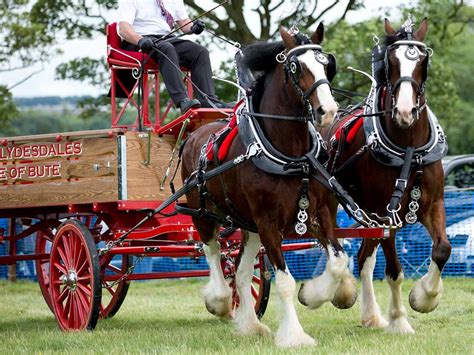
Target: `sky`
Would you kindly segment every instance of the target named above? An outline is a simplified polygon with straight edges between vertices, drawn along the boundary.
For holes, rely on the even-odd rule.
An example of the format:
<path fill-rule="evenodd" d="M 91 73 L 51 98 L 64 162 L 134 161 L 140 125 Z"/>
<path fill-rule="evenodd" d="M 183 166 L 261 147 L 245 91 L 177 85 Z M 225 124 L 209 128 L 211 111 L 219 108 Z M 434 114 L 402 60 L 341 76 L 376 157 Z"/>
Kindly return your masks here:
<path fill-rule="evenodd" d="M 63 55 L 53 58 L 47 63 L 43 65 L 39 64 L 25 70 L 8 73 L 2 72 L 0 78 L 0 84 L 10 86 L 14 84 L 31 73 L 43 69 L 40 73 L 35 75 L 30 79 L 12 90 L 14 97 L 25 97 L 58 96 L 64 97 L 69 96 L 78 96 L 87 95 L 96 96 L 102 93 L 100 89 L 77 81 L 67 80 L 55 80 L 55 67 L 59 64 L 78 57 L 85 57 L 100 58 L 106 56 L 106 43 L 105 36 L 100 36 L 92 40 L 77 40 L 65 41 L 59 46 L 63 51 Z M 411 0 L 370 0 L 364 1 L 365 9 L 352 14 L 351 18 L 353 22 L 363 20 L 373 16 L 382 15 L 381 7 L 391 6 L 394 12 L 389 16 L 396 19 L 400 14 L 396 9 L 399 4 L 407 4 Z M 343 1 L 340 5 L 334 8 L 324 20 L 329 21 L 341 15 L 347 1 Z M 106 14 L 107 19 L 113 22 L 116 20 L 116 12 L 112 11 Z M 214 68 L 219 66 L 218 61 L 221 56 L 211 56 L 211 60 Z M 205 8 L 212 8 L 211 4 L 206 0 L 202 0 L 198 2 Z M 248 13 L 250 18 L 257 15 L 252 13 Z M 292 6 L 292 2 L 288 0 L 288 6 Z M 194 36 L 188 36 L 191 41 Z M 322 4 L 329 1 L 324 0 Z M 254 32 L 258 32 L 257 28 Z M 202 35 L 206 35 L 205 31 Z"/>

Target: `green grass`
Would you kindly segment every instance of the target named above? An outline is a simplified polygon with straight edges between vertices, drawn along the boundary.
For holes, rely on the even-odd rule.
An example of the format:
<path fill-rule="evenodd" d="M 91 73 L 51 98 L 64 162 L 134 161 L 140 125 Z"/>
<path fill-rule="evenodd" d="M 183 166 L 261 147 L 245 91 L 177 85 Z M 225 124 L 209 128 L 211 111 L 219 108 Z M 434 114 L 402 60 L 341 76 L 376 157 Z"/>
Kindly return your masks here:
<path fill-rule="evenodd" d="M 304 329 L 317 340 L 317 346 L 286 350 L 275 348 L 272 338 L 242 337 L 235 334 L 231 321 L 217 319 L 207 312 L 202 301 L 200 292 L 205 280 L 176 280 L 153 282 L 132 283 L 127 298 L 118 314 L 113 319 L 99 321 L 95 331 L 69 334 L 59 331 L 53 316 L 44 302 L 37 285 L 30 282 L 20 282 L 16 283 L 0 282 L 0 353 L 50 353 L 54 352 L 83 353 L 152 353 L 261 354 L 277 353 L 288 354 L 327 353 L 362 354 L 474 354 L 474 279 L 446 279 L 444 296 L 439 308 L 429 314 L 419 314 L 409 308 L 407 300 L 413 281 L 409 280 L 403 284 L 405 303 L 409 311 L 410 321 L 417 335 L 407 336 L 386 334 L 381 330 L 366 329 L 359 326 L 359 304 L 348 310 L 337 310 L 330 303 L 315 311 L 310 311 L 298 304 L 297 311 Z M 277 298 L 273 288 L 269 306 L 262 320 L 275 332 L 278 325 Z M 375 282 L 375 288 L 382 311 L 386 314 L 389 298 L 388 287 L 385 282 Z"/>

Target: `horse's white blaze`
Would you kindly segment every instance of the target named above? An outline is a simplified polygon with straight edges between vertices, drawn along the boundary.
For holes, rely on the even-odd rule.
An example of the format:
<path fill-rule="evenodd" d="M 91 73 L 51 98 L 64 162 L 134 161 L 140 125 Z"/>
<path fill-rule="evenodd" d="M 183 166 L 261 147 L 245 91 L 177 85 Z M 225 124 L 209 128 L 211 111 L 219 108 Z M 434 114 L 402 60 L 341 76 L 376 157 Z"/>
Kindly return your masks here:
<path fill-rule="evenodd" d="M 284 271 L 278 269 L 275 274 L 276 283 L 275 284 L 280 301 L 280 310 L 279 314 L 281 315 L 280 325 L 276 335 L 275 341 L 276 345 L 284 347 L 307 345 L 311 345 L 315 344 L 315 340 L 312 337 L 305 333 L 298 319 L 293 299 L 296 285 L 294 279 L 288 270 Z"/>
<path fill-rule="evenodd" d="M 234 321 L 239 332 L 246 335 L 261 334 L 269 334 L 270 332 L 269 328 L 260 322 L 257 317 L 254 308 L 253 298 L 251 292 L 251 282 L 253 277 L 254 263 L 255 258 L 261 246 L 259 235 L 254 233 L 249 233 L 249 239 L 244 249 L 236 275 L 236 284 L 240 302 L 239 306 L 236 311 Z"/>
<path fill-rule="evenodd" d="M 395 118 L 400 125 L 404 126 L 408 126 L 412 124 L 414 119 L 412 111 L 416 104 L 413 99 L 414 90 L 411 82 L 405 81 L 400 84 L 399 95 L 396 104 L 397 110 L 397 114 Z M 402 45 L 397 48 L 395 53 L 400 63 L 400 77 L 412 77 L 414 71 L 416 67 L 417 61 L 411 60 L 406 57 L 405 54 L 408 48 L 408 45 Z"/>
<path fill-rule="evenodd" d="M 300 295 L 310 309 L 315 309 L 320 307 L 324 303 L 333 299 L 334 295 L 340 284 L 342 278 L 345 274 L 348 266 L 348 257 L 346 253 L 342 251 L 336 256 L 333 248 L 330 247 L 328 251 L 328 258 L 325 270 L 322 274 L 305 283 Z"/>
<path fill-rule="evenodd" d="M 436 263 L 431 260 L 428 272 L 422 278 L 415 282 L 410 294 L 410 304 L 412 308 L 420 312 L 425 313 L 430 312 L 436 308 L 442 295 L 443 287 L 441 276 L 441 272 Z"/>
<path fill-rule="evenodd" d="M 317 87 L 316 91 L 321 107 L 325 113 L 323 116 L 322 126 L 327 125 L 331 123 L 334 117 L 337 112 L 338 107 L 332 95 L 329 85 L 324 84 Z M 311 50 L 309 50 L 297 58 L 306 65 L 308 69 L 313 75 L 316 81 L 327 78 L 324 70 L 324 66 L 315 59 L 314 52 Z"/>
<path fill-rule="evenodd" d="M 212 313 L 219 316 L 226 316 L 230 314 L 231 308 L 231 300 L 232 292 L 224 277 L 221 266 L 220 259 L 221 261 L 220 252 L 220 244 L 215 240 L 211 240 L 208 245 L 204 245 L 204 250 L 210 270 L 210 281 L 204 288 L 203 293 L 206 304 L 209 310 L 213 309 Z"/>
<path fill-rule="evenodd" d="M 360 274 L 362 286 L 361 301 L 361 322 L 363 326 L 374 328 L 383 328 L 387 326 L 388 322 L 383 317 L 376 299 L 373 287 L 373 272 L 375 267 L 377 248 L 375 248 L 372 255 L 366 258 L 361 271 Z"/>
<path fill-rule="evenodd" d="M 389 310 L 389 324 L 384 330 L 391 333 L 406 334 L 414 334 L 414 330 L 409 323 L 407 317 L 407 312 L 405 306 L 403 305 L 401 285 L 404 279 L 403 271 L 399 273 L 397 280 L 393 280 L 390 276 L 385 277 L 391 289 L 391 294 Z"/>

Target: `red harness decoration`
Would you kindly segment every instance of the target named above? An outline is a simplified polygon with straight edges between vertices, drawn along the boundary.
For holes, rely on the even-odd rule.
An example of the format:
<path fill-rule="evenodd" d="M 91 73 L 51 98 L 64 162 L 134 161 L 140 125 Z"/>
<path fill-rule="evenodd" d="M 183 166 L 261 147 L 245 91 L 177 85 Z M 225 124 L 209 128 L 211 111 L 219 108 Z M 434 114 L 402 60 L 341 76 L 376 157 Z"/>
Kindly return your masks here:
<path fill-rule="evenodd" d="M 221 161 L 225 158 L 232 143 L 234 139 L 238 133 L 238 127 L 236 117 L 236 115 L 234 115 L 228 125 L 227 125 L 216 133 L 216 137 L 218 137 L 222 134 L 226 135 L 225 136 L 222 141 L 218 149 L 218 160 Z M 214 154 L 214 150 L 215 138 L 209 142 L 207 147 L 206 154 L 208 160 L 213 162 Z"/>
<path fill-rule="evenodd" d="M 334 134 L 333 137 L 335 141 L 339 141 L 341 134 L 347 133 L 345 138 L 346 141 L 349 145 L 353 141 L 358 131 L 363 124 L 363 117 L 356 117 L 363 114 L 363 109 L 360 109 L 351 114 L 344 118 L 343 122 L 338 128 Z M 347 129 L 349 130 L 348 133 Z"/>

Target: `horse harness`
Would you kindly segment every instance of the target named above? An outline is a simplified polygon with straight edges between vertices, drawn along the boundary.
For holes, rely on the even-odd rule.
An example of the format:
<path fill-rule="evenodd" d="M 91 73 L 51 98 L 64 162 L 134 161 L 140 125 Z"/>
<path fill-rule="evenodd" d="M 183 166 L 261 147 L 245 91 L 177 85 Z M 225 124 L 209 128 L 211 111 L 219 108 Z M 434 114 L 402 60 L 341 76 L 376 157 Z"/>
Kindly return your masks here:
<path fill-rule="evenodd" d="M 365 101 L 364 113 L 355 117 L 363 120 L 363 128 L 366 139 L 366 143 L 350 158 L 336 169 L 336 161 L 345 146 L 345 134 L 340 134 L 338 140 L 331 138 L 331 148 L 336 148 L 330 171 L 335 177 L 345 170 L 364 154 L 369 151 L 375 160 L 382 165 L 400 168 L 400 177 L 396 179 L 394 191 L 387 207 L 387 216 L 379 216 L 375 213 L 368 213 L 360 209 L 353 212 L 361 217 L 364 226 L 390 228 L 400 228 L 404 224 L 398 213 L 401 209 L 400 202 L 405 192 L 411 171 L 415 170 L 415 183 L 410 195 L 409 211 L 405 217 L 405 221 L 410 224 L 416 223 L 419 206 L 418 201 L 421 197 L 421 182 L 423 166 L 428 165 L 440 160 L 447 154 L 448 148 L 445 134 L 436 117 L 425 102 L 420 106 L 421 99 L 424 95 L 430 56 L 426 59 L 423 69 L 422 82 L 420 86 L 412 77 L 400 77 L 393 86 L 391 86 L 388 53 L 391 49 L 400 45 L 409 45 L 405 55 L 409 60 L 418 60 L 423 50 L 426 54 L 430 50 L 424 43 L 412 40 L 412 26 L 409 22 L 405 28 L 408 38 L 407 40 L 400 40 L 387 47 L 383 56 L 384 64 L 385 79 L 383 83 L 377 82 L 386 86 L 392 102 L 391 117 L 393 121 L 396 111 L 395 102 L 395 93 L 402 82 L 409 82 L 417 89 L 416 120 L 418 120 L 422 111 L 426 109 L 430 130 L 430 135 L 427 143 L 419 147 L 411 147 L 403 148 L 393 143 L 385 133 L 379 119 L 387 112 L 377 110 L 382 90 L 374 84 L 368 97 Z M 373 52 L 373 75 L 377 77 L 375 70 L 377 66 L 376 62 L 381 53 L 381 48 L 377 45 Z M 361 107 L 360 105 L 350 109 L 354 110 Z"/>

